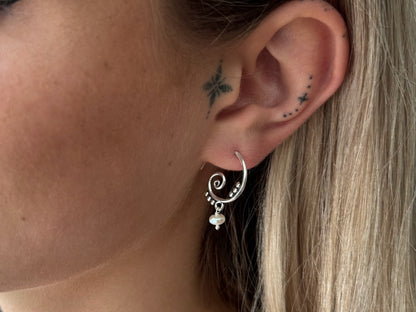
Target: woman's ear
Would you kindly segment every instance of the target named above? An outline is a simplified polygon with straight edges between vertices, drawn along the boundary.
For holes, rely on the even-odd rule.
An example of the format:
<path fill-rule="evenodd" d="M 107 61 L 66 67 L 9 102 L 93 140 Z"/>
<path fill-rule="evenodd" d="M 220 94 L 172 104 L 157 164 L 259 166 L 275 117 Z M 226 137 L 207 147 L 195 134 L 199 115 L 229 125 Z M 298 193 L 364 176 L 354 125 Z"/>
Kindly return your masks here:
<path fill-rule="evenodd" d="M 208 78 L 204 88 L 209 97 L 210 105 L 209 118 L 213 120 L 208 139 L 202 151 L 201 160 L 229 170 L 240 170 L 240 162 L 234 155 L 234 150 L 238 150 L 244 158 L 249 169 L 256 166 L 279 144 L 289 136 L 300 126 L 336 91 L 343 81 L 349 57 L 349 45 L 346 26 L 340 13 L 326 2 L 319 0 L 291 1 L 278 7 L 267 16 L 254 30 L 218 61 L 216 74 Z"/>

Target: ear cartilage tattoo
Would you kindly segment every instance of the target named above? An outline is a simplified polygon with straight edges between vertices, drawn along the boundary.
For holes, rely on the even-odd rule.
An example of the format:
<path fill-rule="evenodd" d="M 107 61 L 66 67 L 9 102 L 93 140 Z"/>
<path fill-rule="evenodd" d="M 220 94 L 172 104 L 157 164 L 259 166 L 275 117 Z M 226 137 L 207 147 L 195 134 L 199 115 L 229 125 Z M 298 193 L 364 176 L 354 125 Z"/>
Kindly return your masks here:
<path fill-rule="evenodd" d="M 300 103 L 300 105 L 304 104 L 302 103 L 308 100 L 307 95 L 307 93 L 305 93 L 300 97 L 298 97 L 298 99 Z"/>
<path fill-rule="evenodd" d="M 215 75 L 212 76 L 210 80 L 203 85 L 203 90 L 206 91 L 209 98 L 209 109 L 206 116 L 206 119 L 208 119 L 211 109 L 216 99 L 223 93 L 225 93 L 233 91 L 232 86 L 226 83 L 225 82 L 226 77 L 223 77 L 222 72 L 222 60 L 220 60 L 220 63 L 215 74 Z"/>
<path fill-rule="evenodd" d="M 302 96 L 298 97 L 299 105 L 302 105 L 304 101 L 310 100 L 307 97 L 308 93 L 305 92 Z M 285 118 L 292 115 L 292 112 L 288 113 L 284 113 L 283 116 Z M 309 78 L 309 80 L 311 80 L 313 79 L 313 75 L 310 75 Z M 308 85 L 307 88 L 310 89 L 311 89 L 311 85 Z M 297 112 L 300 110 L 297 108 L 294 110 Z"/>

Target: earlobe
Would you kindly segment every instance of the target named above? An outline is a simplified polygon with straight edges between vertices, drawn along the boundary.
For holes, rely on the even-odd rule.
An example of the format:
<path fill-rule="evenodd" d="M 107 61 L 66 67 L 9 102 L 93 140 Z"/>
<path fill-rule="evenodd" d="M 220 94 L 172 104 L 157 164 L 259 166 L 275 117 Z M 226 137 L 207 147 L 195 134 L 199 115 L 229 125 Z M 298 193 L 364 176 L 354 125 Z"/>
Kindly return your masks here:
<path fill-rule="evenodd" d="M 240 46 L 237 53 L 228 58 L 240 59 L 241 73 L 239 89 L 234 88 L 234 92 L 239 92 L 236 101 L 216 114 L 214 128 L 203 155 L 206 161 L 233 171 L 238 165 L 233 158 L 233 149 L 239 149 L 246 159 L 248 168 L 256 166 L 279 144 L 291 134 L 303 123 L 338 89 L 344 77 L 349 57 L 349 44 L 345 37 L 346 27 L 342 16 L 325 1 L 292 1 L 274 10 L 245 40 Z"/>

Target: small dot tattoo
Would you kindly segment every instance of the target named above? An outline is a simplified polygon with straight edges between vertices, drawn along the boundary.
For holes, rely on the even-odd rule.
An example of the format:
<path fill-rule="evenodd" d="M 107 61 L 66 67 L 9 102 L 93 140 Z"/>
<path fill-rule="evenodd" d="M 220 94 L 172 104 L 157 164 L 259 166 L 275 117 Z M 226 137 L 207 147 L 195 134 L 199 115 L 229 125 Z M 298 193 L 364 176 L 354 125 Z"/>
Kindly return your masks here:
<path fill-rule="evenodd" d="M 302 105 L 304 101 L 310 100 L 307 98 L 308 94 L 309 93 L 304 93 L 302 96 L 298 97 L 299 105 Z M 291 116 L 294 114 L 291 112 L 289 113 L 284 113 L 283 116 L 285 118 L 289 117 L 287 116 Z M 313 75 L 310 75 L 309 78 L 309 80 L 311 80 L 313 79 Z M 311 85 L 307 85 L 307 88 L 310 89 L 311 89 Z M 299 112 L 299 109 L 297 108 L 294 110 L 297 112 Z"/>

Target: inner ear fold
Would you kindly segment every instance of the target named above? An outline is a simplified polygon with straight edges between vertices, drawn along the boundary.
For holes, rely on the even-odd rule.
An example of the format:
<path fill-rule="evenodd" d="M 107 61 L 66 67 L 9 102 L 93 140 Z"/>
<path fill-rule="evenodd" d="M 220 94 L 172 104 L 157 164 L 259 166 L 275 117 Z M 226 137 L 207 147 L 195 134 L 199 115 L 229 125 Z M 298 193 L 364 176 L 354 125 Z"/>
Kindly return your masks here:
<path fill-rule="evenodd" d="M 249 74 L 243 73 L 240 86 L 240 91 L 237 101 L 232 105 L 226 108 L 216 116 L 220 120 L 229 117 L 238 110 L 248 105 L 255 105 L 265 108 L 270 108 L 268 115 L 274 117 L 273 122 L 289 120 L 302 112 L 307 105 L 312 102 L 315 97 L 321 93 L 331 79 L 335 49 L 332 32 L 324 23 L 312 18 L 298 18 L 277 31 L 257 57 L 254 73 Z"/>
<path fill-rule="evenodd" d="M 271 55 L 267 48 L 264 48 L 259 55 L 256 62 L 256 71 L 252 74 L 247 74 L 243 69 L 240 85 L 239 95 L 236 102 L 220 111 L 216 117 L 217 121 L 223 119 L 230 115 L 237 110 L 250 104 L 259 105 L 266 107 L 273 107 L 288 97 L 287 87 L 283 78 L 279 62 Z"/>
<path fill-rule="evenodd" d="M 292 83 L 296 83 L 298 79 L 305 75 L 311 75 L 314 82 L 315 90 L 321 91 L 326 87 L 330 80 L 333 72 L 336 50 L 336 38 L 337 34 L 333 32 L 329 26 L 323 22 L 315 18 L 307 17 L 302 17 L 294 20 L 277 31 L 267 44 L 267 48 L 273 57 L 286 67 L 285 70 L 293 80 Z"/>

